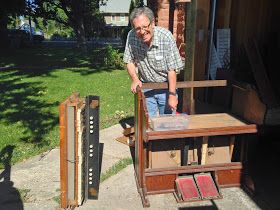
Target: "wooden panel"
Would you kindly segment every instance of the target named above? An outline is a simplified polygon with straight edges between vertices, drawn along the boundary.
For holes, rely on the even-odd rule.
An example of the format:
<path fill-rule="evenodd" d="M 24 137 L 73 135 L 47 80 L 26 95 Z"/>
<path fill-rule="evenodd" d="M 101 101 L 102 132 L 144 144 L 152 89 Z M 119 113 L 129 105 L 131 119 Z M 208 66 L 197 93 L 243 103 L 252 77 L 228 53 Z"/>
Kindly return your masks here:
<path fill-rule="evenodd" d="M 225 187 L 240 186 L 241 182 L 241 169 L 233 169 L 229 170 L 221 170 L 216 172 L 217 178 L 218 183 L 220 187 Z"/>
<path fill-rule="evenodd" d="M 234 139 L 234 136 L 216 136 L 209 138 L 207 154 L 206 160 L 206 164 L 228 163 L 232 162 L 231 161 L 231 154 L 233 150 L 233 145 L 235 143 L 231 141 L 231 145 L 230 142 L 229 137 L 231 137 L 231 139 Z"/>
<path fill-rule="evenodd" d="M 190 137 L 208 136 L 221 135 L 237 134 L 248 133 L 253 133 L 257 132 L 256 124 L 247 124 L 232 116 L 226 113 L 218 113 L 216 114 L 205 114 L 189 115 L 189 125 L 188 129 L 183 130 L 179 130 L 173 131 L 175 130 L 165 131 L 153 131 L 151 130 L 147 131 L 146 141 L 150 140 L 179 138 Z"/>
<path fill-rule="evenodd" d="M 196 20 L 196 16 L 197 0 L 192 0 L 192 2 L 188 4 L 186 8 L 185 29 L 185 39 L 186 47 L 185 51 L 186 57 L 185 62 L 184 77 L 184 81 L 193 81 L 194 79 L 194 64 L 195 42 L 195 36 Z M 182 108 L 183 107 L 182 111 L 188 113 L 193 113 L 194 107 L 193 88 L 189 89 L 183 90 Z"/>
<path fill-rule="evenodd" d="M 217 8 L 216 23 L 216 27 L 219 28 L 229 28 L 230 26 L 230 22 L 231 8 L 232 0 L 219 0 L 217 3 Z"/>
<path fill-rule="evenodd" d="M 167 141 L 163 140 L 163 141 L 160 140 L 152 143 L 150 147 L 150 152 L 149 150 L 150 155 L 149 164 L 150 168 L 163 168 L 180 166 L 181 164 L 181 151 L 184 147 L 185 143 L 184 142 L 177 139 L 174 139 L 174 141 Z"/>
<path fill-rule="evenodd" d="M 241 162 L 232 162 L 230 163 L 216 164 L 206 165 L 202 165 L 184 166 L 171 168 L 165 169 L 145 169 L 145 174 L 147 177 L 150 176 L 155 176 L 170 175 L 175 174 L 177 175 L 187 173 L 193 173 L 215 171 L 234 170 L 238 169 L 239 170 L 243 169 L 241 168 L 243 167 Z"/>
<path fill-rule="evenodd" d="M 74 128 L 75 126 L 75 109 L 79 103 L 79 93 L 74 93 L 65 100 L 65 101 L 61 103 L 59 107 L 60 121 L 60 172 L 61 194 L 61 208 L 66 208 L 69 206 L 77 206 L 77 182 L 75 179 L 76 173 L 77 171 L 74 163 L 76 158 L 75 155 L 75 150 L 76 144 L 75 146 L 76 133 Z"/>
<path fill-rule="evenodd" d="M 184 88 L 201 87 L 208 87 L 221 86 L 225 86 L 227 85 L 227 81 L 225 80 L 203 80 L 201 81 L 191 81 L 177 82 L 176 87 L 177 88 Z M 166 82 L 164 83 L 145 83 L 142 85 L 142 89 L 167 89 L 168 87 L 168 83 Z"/>
<path fill-rule="evenodd" d="M 247 42 L 248 38 L 255 38 L 261 46 L 267 42 L 269 38 L 270 33 L 273 29 L 272 21 L 276 21 L 276 18 L 273 19 L 273 1 L 267 0 L 269 1 L 259 0 L 245 0 L 247 1 L 239 0 L 232 1 L 230 26 L 232 33 L 232 47 L 234 56 L 239 56 L 239 51 L 243 43 Z"/>
<path fill-rule="evenodd" d="M 258 48 L 257 44 L 255 40 L 248 40 L 248 41 L 245 45 L 246 52 L 250 62 L 251 68 L 259 90 L 262 101 L 270 108 L 273 107 L 278 107 L 280 103 L 279 102 L 277 97 L 276 97 L 272 87 L 270 84 L 270 81 L 267 75 L 266 70 L 264 64 L 262 60 L 262 57 Z"/>
<path fill-rule="evenodd" d="M 243 126 L 235 127 L 231 127 L 204 129 L 194 129 L 190 130 L 170 131 L 165 131 L 155 132 L 157 131 L 148 132 L 145 141 L 156 140 L 161 139 L 182 138 L 194 137 L 209 136 L 228 135 L 237 134 L 256 133 L 257 131 L 256 125 L 249 125 L 245 127 Z"/>
<path fill-rule="evenodd" d="M 195 37 L 194 63 L 194 72 L 193 70 L 194 76 L 194 80 L 203 80 L 205 79 L 206 69 L 206 64 L 208 52 L 207 53 L 208 47 L 208 25 L 209 21 L 210 1 L 208 0 L 197 0 L 196 22 Z M 194 98 L 196 99 L 200 99 L 200 100 L 204 99 L 204 90 L 202 89 L 195 89 L 194 92 Z"/>
<path fill-rule="evenodd" d="M 176 175 L 174 174 L 170 174 L 172 175 L 168 175 L 152 176 L 146 177 L 146 183 L 147 191 L 150 192 L 154 192 L 166 190 L 174 190 Z"/>
<path fill-rule="evenodd" d="M 67 166 L 66 162 L 67 158 L 67 144 L 66 140 L 67 136 L 66 129 L 67 124 L 66 123 L 66 107 L 64 103 L 61 103 L 59 107 L 59 111 L 60 135 L 60 188 L 61 198 L 60 196 L 61 203 L 60 201 L 61 208 L 67 208 L 67 178 L 68 180 L 67 173 Z"/>
<path fill-rule="evenodd" d="M 245 125 L 247 124 L 234 117 L 229 114 L 225 113 L 218 113 L 216 114 L 205 114 L 189 115 L 189 125 L 188 129 L 210 128 L 224 127 L 241 126 Z"/>
<path fill-rule="evenodd" d="M 244 88 L 239 86 L 233 86 L 232 107 L 232 113 L 233 113 L 241 117 L 249 122 L 259 124 L 257 125 L 262 125 L 264 122 L 266 107 L 260 100 L 258 95 L 256 91 L 252 89 L 248 84 L 248 86 Z M 241 100 L 244 103 L 240 103 Z"/>

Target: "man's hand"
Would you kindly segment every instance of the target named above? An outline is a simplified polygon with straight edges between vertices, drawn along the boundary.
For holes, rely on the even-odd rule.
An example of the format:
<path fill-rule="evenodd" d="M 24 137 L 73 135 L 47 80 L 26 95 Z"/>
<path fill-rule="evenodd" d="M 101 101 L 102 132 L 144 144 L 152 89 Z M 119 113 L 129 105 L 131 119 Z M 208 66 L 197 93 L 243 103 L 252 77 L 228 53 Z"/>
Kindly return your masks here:
<path fill-rule="evenodd" d="M 127 70 L 132 81 L 131 86 L 131 92 L 135 94 L 137 91 L 137 86 L 142 87 L 142 83 L 139 79 L 136 72 L 136 67 L 134 63 L 128 63 L 127 66 Z"/>
<path fill-rule="evenodd" d="M 177 96 L 171 95 L 169 95 L 168 102 L 168 104 L 172 111 L 176 111 L 177 109 L 178 101 Z"/>
<path fill-rule="evenodd" d="M 134 92 L 134 95 L 137 91 L 137 86 L 142 87 L 142 82 L 138 79 L 136 80 L 134 82 L 134 79 L 131 85 L 131 90 L 133 94 Z"/>

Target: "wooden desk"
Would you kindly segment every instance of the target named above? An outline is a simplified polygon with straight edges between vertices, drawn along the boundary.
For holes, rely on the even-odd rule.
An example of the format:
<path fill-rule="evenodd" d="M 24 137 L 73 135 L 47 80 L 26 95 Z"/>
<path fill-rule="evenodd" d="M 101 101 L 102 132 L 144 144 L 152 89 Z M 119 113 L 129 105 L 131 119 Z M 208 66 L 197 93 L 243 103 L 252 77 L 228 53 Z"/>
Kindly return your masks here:
<path fill-rule="evenodd" d="M 241 156 L 239 162 L 205 165 L 202 158 L 200 165 L 181 166 L 170 168 L 157 168 L 155 169 L 149 168 L 148 159 L 149 146 L 153 141 L 162 140 L 171 141 L 175 139 L 181 139 L 183 142 L 186 138 L 193 137 L 203 137 L 202 154 L 207 146 L 207 138 L 210 136 L 216 136 L 225 135 L 230 137 L 234 140 L 235 135 L 257 133 L 257 128 L 255 124 L 249 124 L 227 113 L 205 114 L 189 115 L 189 129 L 172 131 L 153 131 L 149 126 L 149 120 L 143 92 L 139 90 L 135 98 L 135 135 L 136 139 L 135 152 L 135 174 L 137 186 L 142 200 L 143 206 L 146 207 L 150 206 L 147 195 L 151 194 L 166 193 L 171 193 L 175 191 L 175 180 L 179 174 L 206 172 L 213 172 L 219 187 L 224 187 L 241 186 L 243 163 Z M 199 84 L 194 82 L 182 82 L 178 85 L 183 88 L 188 87 L 203 87 L 203 82 L 199 80 Z M 206 81 L 205 86 L 215 86 L 215 82 L 211 85 L 210 81 Z M 232 142 L 231 154 L 233 149 L 234 141 L 230 141 Z M 164 85 L 155 87 L 163 88 L 166 86 Z"/>

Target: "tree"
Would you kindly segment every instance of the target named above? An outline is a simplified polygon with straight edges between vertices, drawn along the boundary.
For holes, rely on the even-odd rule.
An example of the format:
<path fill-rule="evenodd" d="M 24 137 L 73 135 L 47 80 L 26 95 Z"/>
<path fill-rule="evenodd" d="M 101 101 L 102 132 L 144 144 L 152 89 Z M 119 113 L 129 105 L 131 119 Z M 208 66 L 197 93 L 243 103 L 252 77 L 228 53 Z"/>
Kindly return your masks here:
<path fill-rule="evenodd" d="M 92 34 L 92 31 L 97 29 L 94 28 L 94 24 L 99 25 L 102 21 L 102 17 L 99 12 L 99 3 L 103 4 L 105 0 L 71 0 L 73 1 L 65 0 L 34 0 L 34 9 L 35 11 L 34 16 L 43 18 L 46 20 L 54 20 L 69 27 L 73 28 L 76 35 L 77 41 L 77 46 L 86 49 L 86 34 Z"/>
<path fill-rule="evenodd" d="M 1 4 L 0 11 L 0 48 L 4 48 L 8 46 L 8 37 L 7 26 L 9 22 L 9 17 L 12 16 L 24 14 L 25 10 L 26 4 L 25 0 L 8 0 Z"/>
<path fill-rule="evenodd" d="M 135 7 L 143 7 L 144 5 L 144 1 L 142 0 L 135 0 Z"/>
<path fill-rule="evenodd" d="M 122 40 L 125 45 L 127 37 L 127 36 L 129 32 L 132 28 L 130 21 L 129 19 L 128 26 L 125 27 L 122 33 Z M 129 10 L 129 15 L 135 7 L 135 3 L 134 0 L 131 0 Z"/>

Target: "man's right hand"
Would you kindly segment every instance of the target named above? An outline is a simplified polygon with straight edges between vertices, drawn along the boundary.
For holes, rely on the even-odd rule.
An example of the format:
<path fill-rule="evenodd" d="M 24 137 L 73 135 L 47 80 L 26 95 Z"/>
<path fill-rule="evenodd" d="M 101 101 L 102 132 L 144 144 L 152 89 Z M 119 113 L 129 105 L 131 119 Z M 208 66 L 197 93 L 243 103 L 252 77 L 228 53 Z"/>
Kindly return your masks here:
<path fill-rule="evenodd" d="M 139 79 L 137 80 L 132 82 L 131 87 L 132 94 L 133 92 L 135 94 L 137 91 L 137 86 L 142 87 L 142 83 Z"/>

